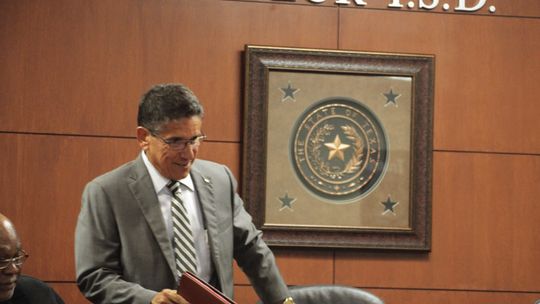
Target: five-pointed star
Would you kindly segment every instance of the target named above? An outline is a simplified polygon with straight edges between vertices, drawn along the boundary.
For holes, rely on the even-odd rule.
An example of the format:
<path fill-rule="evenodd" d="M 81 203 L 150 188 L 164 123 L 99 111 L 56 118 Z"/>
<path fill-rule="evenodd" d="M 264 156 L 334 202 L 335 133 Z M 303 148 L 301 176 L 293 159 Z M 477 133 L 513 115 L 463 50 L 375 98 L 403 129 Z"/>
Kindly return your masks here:
<path fill-rule="evenodd" d="M 340 138 L 337 134 L 333 142 L 329 143 L 325 143 L 324 145 L 330 149 L 328 157 L 328 161 L 334 158 L 335 157 L 337 157 L 343 161 L 344 159 L 344 155 L 343 150 L 344 150 L 350 147 L 350 145 L 342 143 Z"/>
<path fill-rule="evenodd" d="M 280 89 L 284 94 L 283 99 L 282 97 L 282 102 L 286 101 L 288 99 L 295 101 L 295 95 L 293 95 L 299 91 L 299 89 L 295 88 L 293 88 L 289 82 L 287 87 L 285 88 L 280 88 Z"/>
<path fill-rule="evenodd" d="M 392 89 L 387 93 L 383 93 L 383 94 L 387 99 L 387 101 L 385 105 L 386 106 L 390 103 L 394 104 L 397 108 L 397 104 L 396 99 L 402 95 L 400 94 L 395 94 Z"/>
<path fill-rule="evenodd" d="M 387 200 L 383 202 L 381 202 L 382 206 L 383 204 L 385 208 L 383 211 L 383 214 L 390 212 L 395 213 L 394 208 L 396 206 L 400 203 L 399 202 L 391 200 L 390 196 L 388 196 Z"/>
<path fill-rule="evenodd" d="M 282 205 L 280 209 L 281 210 L 284 208 L 288 208 L 292 209 L 292 205 L 296 200 L 296 198 L 293 198 L 289 197 L 287 192 L 286 192 L 284 197 L 279 197 L 280 202 L 281 200 Z"/>

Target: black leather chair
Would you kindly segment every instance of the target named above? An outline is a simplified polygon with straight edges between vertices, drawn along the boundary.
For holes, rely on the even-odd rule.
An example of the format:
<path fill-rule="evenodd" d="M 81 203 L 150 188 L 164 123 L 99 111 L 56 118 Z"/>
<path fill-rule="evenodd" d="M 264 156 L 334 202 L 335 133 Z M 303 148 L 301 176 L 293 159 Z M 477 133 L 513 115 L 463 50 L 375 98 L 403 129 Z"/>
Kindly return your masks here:
<path fill-rule="evenodd" d="M 289 288 L 292 296 L 296 304 L 381 304 L 385 303 L 381 299 L 370 293 L 354 287 L 338 285 L 310 285 L 308 286 L 294 286 Z M 262 302 L 258 302 L 258 304 L 262 304 Z"/>

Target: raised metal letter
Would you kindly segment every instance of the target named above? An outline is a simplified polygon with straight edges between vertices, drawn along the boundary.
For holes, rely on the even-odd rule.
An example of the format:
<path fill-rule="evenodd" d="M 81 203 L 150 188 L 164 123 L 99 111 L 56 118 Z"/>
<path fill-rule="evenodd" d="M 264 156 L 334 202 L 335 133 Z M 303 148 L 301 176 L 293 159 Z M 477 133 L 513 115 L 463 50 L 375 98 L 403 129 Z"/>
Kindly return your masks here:
<path fill-rule="evenodd" d="M 485 5 L 486 1 L 487 0 L 478 0 L 478 2 L 475 6 L 471 7 L 467 7 L 466 4 L 466 0 L 459 0 L 459 5 L 454 9 L 457 11 L 467 11 L 471 12 L 476 11 L 480 9 Z"/>

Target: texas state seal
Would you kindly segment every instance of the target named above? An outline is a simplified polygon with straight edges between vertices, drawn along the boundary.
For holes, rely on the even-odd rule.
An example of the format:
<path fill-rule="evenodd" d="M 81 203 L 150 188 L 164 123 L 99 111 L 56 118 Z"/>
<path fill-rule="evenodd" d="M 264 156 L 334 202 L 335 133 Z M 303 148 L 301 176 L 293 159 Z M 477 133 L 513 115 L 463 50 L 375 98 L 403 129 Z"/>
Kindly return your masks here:
<path fill-rule="evenodd" d="M 353 99 L 341 97 L 333 97 L 319 101 L 305 111 L 296 121 L 291 138 L 290 155 L 295 172 L 302 183 L 313 194 L 334 203 L 346 203 L 365 196 L 376 187 L 384 175 L 388 160 L 388 143 L 383 126 L 372 111 L 361 103 Z"/>

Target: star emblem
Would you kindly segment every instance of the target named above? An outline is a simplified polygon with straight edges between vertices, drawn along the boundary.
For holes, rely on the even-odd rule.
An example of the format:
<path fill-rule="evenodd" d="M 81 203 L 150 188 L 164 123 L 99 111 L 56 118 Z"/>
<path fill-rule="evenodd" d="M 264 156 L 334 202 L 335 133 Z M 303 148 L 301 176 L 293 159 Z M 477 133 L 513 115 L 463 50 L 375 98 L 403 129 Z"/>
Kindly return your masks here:
<path fill-rule="evenodd" d="M 344 155 L 343 150 L 344 150 L 350 147 L 350 145 L 342 143 L 340 138 L 337 134 L 333 142 L 323 144 L 331 151 L 329 151 L 328 160 L 332 160 L 335 157 L 337 157 L 343 161 L 344 159 Z"/>
<path fill-rule="evenodd" d="M 292 206 L 292 205 L 296 200 L 296 198 L 289 197 L 287 192 L 286 191 L 285 196 L 281 197 L 279 197 L 279 199 L 282 204 L 280 211 L 284 209 L 285 208 L 293 209 Z"/>
<path fill-rule="evenodd" d="M 396 99 L 400 97 L 402 95 L 400 94 L 395 94 L 391 88 L 390 91 L 388 93 L 384 93 L 382 94 L 386 97 L 387 101 L 385 105 L 385 107 L 391 104 L 395 105 L 396 107 L 398 106 L 397 103 Z"/>
<path fill-rule="evenodd" d="M 383 215 L 389 212 L 390 212 L 395 215 L 395 211 L 394 208 L 400 203 L 396 201 L 392 201 L 390 195 L 389 195 L 386 201 L 380 202 L 384 207 L 383 214 Z"/>
<path fill-rule="evenodd" d="M 282 98 L 282 102 L 284 102 L 289 99 L 293 101 L 296 101 L 295 96 L 295 94 L 300 90 L 292 87 L 290 82 L 289 82 L 287 87 L 283 88 L 280 88 L 284 95 Z"/>

